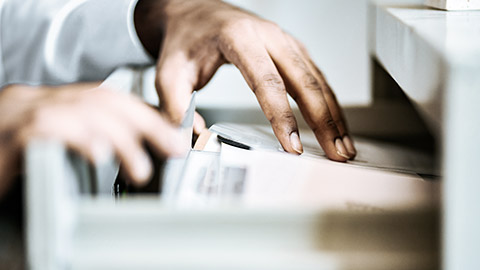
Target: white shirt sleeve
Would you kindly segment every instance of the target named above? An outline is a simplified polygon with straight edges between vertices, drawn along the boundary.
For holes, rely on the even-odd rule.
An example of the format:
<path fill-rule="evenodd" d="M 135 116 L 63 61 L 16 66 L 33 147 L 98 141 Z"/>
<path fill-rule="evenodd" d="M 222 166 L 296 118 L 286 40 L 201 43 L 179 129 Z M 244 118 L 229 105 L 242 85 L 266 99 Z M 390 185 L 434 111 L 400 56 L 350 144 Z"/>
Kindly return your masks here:
<path fill-rule="evenodd" d="M 3 0 L 0 0 L 0 90 L 2 87 L 6 82 L 6 77 L 4 71 L 3 63 L 2 46 L 1 48 L 2 41 L 1 26 L 3 25 L 2 22 L 2 18 L 1 14 L 3 13 L 2 10 L 4 2 Z"/>
<path fill-rule="evenodd" d="M 0 0 L 0 86 L 13 83 L 42 84 L 58 84 L 82 81 L 100 80 L 105 79 L 116 67 L 128 65 L 144 65 L 151 64 L 153 60 L 144 49 L 136 33 L 133 21 L 133 15 L 137 0 L 4 0 Z"/>

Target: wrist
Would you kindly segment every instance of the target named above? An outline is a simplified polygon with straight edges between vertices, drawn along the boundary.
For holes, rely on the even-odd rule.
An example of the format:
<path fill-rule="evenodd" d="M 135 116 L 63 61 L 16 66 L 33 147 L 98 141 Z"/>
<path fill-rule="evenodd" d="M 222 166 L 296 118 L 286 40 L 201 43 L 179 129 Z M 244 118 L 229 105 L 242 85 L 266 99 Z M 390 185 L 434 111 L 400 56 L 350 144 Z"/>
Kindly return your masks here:
<path fill-rule="evenodd" d="M 164 37 L 167 33 L 167 28 L 174 32 L 180 27 L 193 27 L 193 25 L 183 25 L 181 20 L 187 16 L 193 16 L 205 19 L 206 14 L 210 14 L 214 11 L 226 7 L 230 8 L 233 7 L 218 0 L 138 0 L 134 13 L 134 23 L 137 34 L 144 47 L 150 54 L 153 58 L 158 58 Z"/>

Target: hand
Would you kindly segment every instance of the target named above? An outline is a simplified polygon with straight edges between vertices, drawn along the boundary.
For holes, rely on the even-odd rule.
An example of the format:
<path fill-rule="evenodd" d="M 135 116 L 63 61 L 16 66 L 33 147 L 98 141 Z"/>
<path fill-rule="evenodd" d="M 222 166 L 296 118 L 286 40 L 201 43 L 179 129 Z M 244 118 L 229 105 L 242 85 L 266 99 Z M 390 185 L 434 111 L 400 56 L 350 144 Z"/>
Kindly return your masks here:
<path fill-rule="evenodd" d="M 151 162 L 142 145 L 143 142 L 147 143 L 152 149 L 162 156 L 181 155 L 185 147 L 171 142 L 178 142 L 178 135 L 176 130 L 154 110 L 135 98 L 104 89 L 97 88 L 92 84 L 79 84 L 59 87 L 33 87 L 14 85 L 1 90 L 0 97 L 0 114 L 4 116 L 0 120 L 0 197 L 6 190 L 12 179 L 20 170 L 23 151 L 32 138 L 57 140 L 64 143 L 67 147 L 79 153 L 95 164 L 109 157 L 109 152 L 113 151 L 122 163 L 128 178 L 132 180 L 134 184 L 141 185 L 150 178 L 151 170 Z"/>
<path fill-rule="evenodd" d="M 356 151 L 348 132 L 342 112 L 333 92 L 320 71 L 312 61 L 304 46 L 273 23 L 259 18 L 247 12 L 220 1 L 208 0 L 140 0 L 135 12 L 135 22 L 138 34 L 145 47 L 154 57 L 158 57 L 156 85 L 162 108 L 173 122 L 179 124 L 187 107 L 191 91 L 200 89 L 207 83 L 222 64 L 230 62 L 238 68 L 257 98 L 264 113 L 271 124 L 274 132 L 286 152 L 301 154 L 303 150 L 299 137 L 297 123 L 288 102 L 287 93 L 296 101 L 306 121 L 314 132 L 318 141 L 328 157 L 333 160 L 344 161 L 355 158 Z"/>

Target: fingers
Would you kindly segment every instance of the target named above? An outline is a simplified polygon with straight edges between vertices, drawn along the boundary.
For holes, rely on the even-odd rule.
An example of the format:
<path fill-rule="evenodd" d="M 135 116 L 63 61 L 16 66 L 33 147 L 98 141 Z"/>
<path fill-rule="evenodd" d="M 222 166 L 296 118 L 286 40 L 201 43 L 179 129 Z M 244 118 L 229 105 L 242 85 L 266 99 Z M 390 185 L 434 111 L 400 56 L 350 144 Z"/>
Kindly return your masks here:
<path fill-rule="evenodd" d="M 323 75 L 313 62 L 310 59 L 309 64 L 310 70 L 313 70 L 317 78 L 322 84 L 323 93 L 330 112 L 342 138 L 344 144 L 349 155 L 350 159 L 354 159 L 357 153 L 356 149 L 350 136 L 348 132 L 348 127 L 342 110 L 338 102 L 334 93 L 326 81 Z"/>
<path fill-rule="evenodd" d="M 179 125 L 182 121 L 185 113 L 188 108 L 191 95 L 192 92 L 196 83 L 196 68 L 193 62 L 189 61 L 188 60 L 186 55 L 180 51 L 173 53 L 167 53 L 164 51 L 161 56 L 157 65 L 156 87 L 160 100 L 160 105 L 161 109 L 172 123 Z"/>
<path fill-rule="evenodd" d="M 157 66 L 156 86 L 160 101 L 160 107 L 170 121 L 175 124 L 180 124 L 184 118 L 184 114 L 188 108 L 193 90 L 202 88 L 213 76 L 218 68 L 225 63 L 225 58 L 218 52 L 216 42 L 212 39 L 208 39 L 200 45 L 196 41 L 192 48 L 177 38 L 171 38 L 165 45 L 162 50 Z M 206 126 L 204 119 L 197 113 L 195 112 L 193 129 L 194 135 L 199 135 Z"/>
<path fill-rule="evenodd" d="M 274 132 L 285 151 L 299 154 L 304 151 L 299 138 L 297 124 L 287 99 L 287 92 L 296 100 L 305 119 L 314 131 L 318 141 L 329 158 L 338 161 L 345 161 L 355 156 L 356 152 L 348 133 L 342 112 L 334 95 L 321 73 L 311 61 L 305 49 L 275 25 L 246 14 L 231 19 L 223 18 L 223 24 L 210 28 L 216 33 L 207 31 L 194 34 L 184 34 L 188 32 L 167 33 L 157 66 L 157 89 L 161 102 L 161 107 L 171 121 L 177 124 L 181 123 L 189 101 L 192 90 L 200 88 L 207 82 L 222 63 L 229 62 L 238 67 L 248 84 L 255 94 L 266 116 L 271 123 Z"/>
<path fill-rule="evenodd" d="M 104 103 L 106 108 L 115 114 L 111 116 L 104 116 L 101 122 L 97 117 L 96 123 L 100 123 L 104 126 L 95 126 L 95 130 L 103 131 L 106 135 L 107 139 L 111 143 L 116 155 L 120 159 L 127 174 L 137 185 L 143 185 L 150 178 L 152 170 L 152 165 L 149 157 L 142 146 L 144 142 L 148 144 L 154 152 L 163 157 L 183 155 L 187 148 L 179 138 L 179 134 L 177 129 L 172 127 L 167 120 L 161 117 L 160 113 L 156 111 L 139 100 L 133 97 L 120 95 L 113 103 L 113 99 Z M 106 127 L 103 123 L 109 123 Z"/>
<path fill-rule="evenodd" d="M 137 98 L 129 95 L 120 95 L 115 99 L 109 98 L 109 101 L 104 101 L 104 106 L 109 109 L 120 117 L 119 121 L 121 121 L 126 124 L 140 135 L 140 139 L 148 143 L 156 153 L 162 156 L 182 156 L 188 147 L 188 146 L 178 139 L 179 131 L 174 127 L 157 111 L 153 108 L 147 105 Z"/>
<path fill-rule="evenodd" d="M 110 150 L 116 155 L 122 164 L 122 169 L 127 175 L 128 179 L 131 179 L 134 184 L 139 185 L 143 185 L 147 183 L 152 173 L 152 165 L 149 157 L 146 153 L 142 145 L 141 132 L 127 124 L 118 115 L 112 114 L 97 114 L 95 118 L 90 120 L 89 128 L 92 140 L 88 142 L 87 150 L 94 153 L 98 159 L 98 154 L 95 154 L 95 151 L 103 151 L 104 155 Z M 73 142 L 71 147 L 74 147 Z M 89 152 L 87 155 L 91 155 Z"/>
<path fill-rule="evenodd" d="M 179 132 L 155 110 L 134 97 L 99 88 L 86 91 L 75 91 L 67 86 L 67 90 L 61 89 L 47 92 L 50 96 L 36 100 L 30 116 L 25 117 L 26 125 L 19 131 L 18 139 L 23 149 L 32 138 L 53 139 L 62 142 L 70 149 L 74 150 L 95 164 L 103 163 L 114 154 L 122 164 L 122 168 L 135 185 L 143 185 L 150 178 L 152 171 L 151 161 L 144 148 L 145 142 L 158 154 L 163 156 L 182 155 L 186 148 L 178 142 Z"/>
<path fill-rule="evenodd" d="M 275 40 L 282 41 L 277 44 L 268 46 L 268 49 L 278 69 L 285 81 L 290 95 L 295 99 L 306 121 L 315 133 L 317 139 L 324 150 L 328 158 L 338 161 L 345 161 L 351 158 L 351 155 L 347 149 L 343 140 L 343 135 L 345 135 L 346 129 L 341 116 L 341 111 L 332 92 L 329 88 L 324 79 L 310 66 L 310 62 L 306 60 L 300 49 L 282 32 L 276 32 Z"/>
<path fill-rule="evenodd" d="M 226 42 L 230 45 L 221 49 L 226 58 L 238 67 L 248 84 L 255 94 L 265 115 L 270 122 L 274 132 L 284 150 L 291 153 L 300 154 L 304 151 L 299 136 L 297 123 L 287 99 L 287 94 L 283 80 L 265 48 L 254 44 L 248 44 L 243 42 L 250 40 L 247 38 L 240 40 L 230 40 Z"/>
<path fill-rule="evenodd" d="M 318 80 L 322 82 L 323 86 L 324 95 L 329 109 L 343 139 L 343 141 L 351 159 L 354 159 L 357 153 L 353 142 L 348 133 L 348 126 L 342 110 L 337 100 L 335 95 L 322 73 L 311 59 L 304 45 L 300 42 L 291 36 L 287 35 L 287 38 L 291 46 L 299 49 L 300 53 L 310 69 L 316 76 Z"/>

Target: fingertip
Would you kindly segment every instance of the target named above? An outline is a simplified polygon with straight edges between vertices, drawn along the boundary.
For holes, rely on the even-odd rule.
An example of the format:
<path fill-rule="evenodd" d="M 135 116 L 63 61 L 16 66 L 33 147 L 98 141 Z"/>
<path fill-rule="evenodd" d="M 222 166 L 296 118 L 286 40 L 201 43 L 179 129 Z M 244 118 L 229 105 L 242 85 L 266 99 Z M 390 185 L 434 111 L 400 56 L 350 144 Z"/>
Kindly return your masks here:
<path fill-rule="evenodd" d="M 341 138 L 336 138 L 335 141 L 335 145 L 337 154 L 342 157 L 346 159 L 349 159 L 350 157 L 344 143 Z"/>
<path fill-rule="evenodd" d="M 139 186 L 143 186 L 147 184 L 152 174 L 153 170 L 152 164 L 150 159 L 148 155 L 144 152 L 143 151 L 138 153 L 134 156 L 133 164 L 132 165 L 130 174 L 132 178 L 134 185 Z"/>
<path fill-rule="evenodd" d="M 203 117 L 197 112 L 195 112 L 194 117 L 194 121 L 193 130 L 194 134 L 198 136 L 205 128 L 206 130 L 206 123 Z"/>
<path fill-rule="evenodd" d="M 301 155 L 303 152 L 303 146 L 300 140 L 300 138 L 298 132 L 295 131 L 290 134 L 290 143 L 291 147 L 295 152 L 296 154 Z"/>
<path fill-rule="evenodd" d="M 281 119 L 284 121 L 275 120 L 277 121 L 271 121 L 273 130 L 275 135 L 280 143 L 285 152 L 293 154 L 299 155 L 303 154 L 303 147 L 298 131 L 297 125 L 294 116 Z"/>
<path fill-rule="evenodd" d="M 162 53 L 161 59 L 157 65 L 156 81 L 156 87 L 160 100 L 160 106 L 161 110 L 167 117 L 170 122 L 176 125 L 180 125 L 189 106 L 189 103 L 194 86 L 197 84 L 198 76 L 199 71 L 183 52 L 171 53 L 173 54 L 163 55 Z"/>
<path fill-rule="evenodd" d="M 336 130 L 332 129 L 325 131 L 325 129 L 314 129 L 314 132 L 318 141 L 325 153 L 328 159 L 335 161 L 341 162 L 345 162 L 350 159 L 350 156 L 341 137 Z"/>
<path fill-rule="evenodd" d="M 357 154 L 356 147 L 355 149 L 354 143 L 350 136 L 349 135 L 345 135 L 343 138 L 343 142 L 350 157 L 350 160 L 353 160 Z"/>
<path fill-rule="evenodd" d="M 350 156 L 348 155 L 344 145 L 340 138 L 334 138 L 336 139 L 323 140 L 323 141 L 319 140 L 320 143 L 325 152 L 326 155 L 328 159 L 339 162 L 345 162 L 350 159 Z"/>

